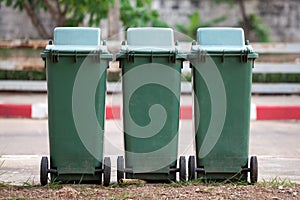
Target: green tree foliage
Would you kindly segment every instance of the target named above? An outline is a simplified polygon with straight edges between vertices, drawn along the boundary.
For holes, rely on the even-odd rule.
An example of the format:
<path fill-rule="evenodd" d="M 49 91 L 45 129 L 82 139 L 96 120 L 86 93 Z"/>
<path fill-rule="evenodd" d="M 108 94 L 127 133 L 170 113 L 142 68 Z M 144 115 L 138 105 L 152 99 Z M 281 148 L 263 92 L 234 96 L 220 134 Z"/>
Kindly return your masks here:
<path fill-rule="evenodd" d="M 198 28 L 201 27 L 210 27 L 215 25 L 225 20 L 227 18 L 224 16 L 217 18 L 205 23 L 202 23 L 200 16 L 198 11 L 196 11 L 189 15 L 188 14 L 189 24 L 185 26 L 181 24 L 176 24 L 175 26 L 177 30 L 187 35 L 192 38 L 196 38 L 196 33 Z"/>
<path fill-rule="evenodd" d="M 94 25 L 99 25 L 101 19 L 105 18 L 107 14 L 109 4 L 114 2 L 110 0 L 0 0 L 0 3 L 5 2 L 7 6 L 11 6 L 15 9 L 21 11 L 25 11 L 30 18 L 33 24 L 36 28 L 39 34 L 43 38 L 48 38 L 52 35 L 44 26 L 44 24 L 40 16 L 41 11 L 47 12 L 50 14 L 52 22 L 57 26 L 78 26 L 87 16 L 88 20 L 88 24 L 91 26 Z"/>
<path fill-rule="evenodd" d="M 224 3 L 222 2 L 228 3 L 232 5 L 234 5 L 236 2 L 236 0 L 212 0 L 216 3 Z"/>
<path fill-rule="evenodd" d="M 255 35 L 254 38 L 256 41 L 265 42 L 271 42 L 269 31 L 268 27 L 267 27 L 264 25 L 262 20 L 261 17 L 258 16 L 254 14 L 250 14 L 249 16 L 250 26 L 250 30 L 252 30 Z"/>
<path fill-rule="evenodd" d="M 87 15 L 89 19 L 88 21 L 89 25 L 99 25 L 99 21 L 107 15 L 109 3 L 110 4 L 114 2 L 110 0 L 0 0 L 0 3 L 5 1 L 7 6 L 13 6 L 13 8 L 23 11 L 28 4 L 33 11 L 37 11 L 42 8 L 45 11 L 49 11 L 53 18 L 58 24 L 63 23 L 64 25 L 75 26 L 81 23 Z"/>
<path fill-rule="evenodd" d="M 246 12 L 245 0 L 212 0 L 216 3 L 227 3 L 233 6 L 237 4 L 238 4 L 242 18 L 242 22 L 241 20 L 238 25 L 244 28 L 245 33 L 246 37 L 247 38 L 254 41 L 266 42 L 270 42 L 271 40 L 269 36 L 269 29 L 263 23 L 262 19 L 254 14 L 249 14 L 249 16 Z"/>
<path fill-rule="evenodd" d="M 129 27 L 143 27 L 147 26 L 164 27 L 168 27 L 168 25 L 164 22 L 159 19 L 159 13 L 155 10 L 151 10 L 151 6 L 152 0 L 136 0 L 135 2 L 128 0 L 120 0 L 121 17 L 121 21 L 122 21 L 125 28 L 126 29 Z"/>
<path fill-rule="evenodd" d="M 87 18 L 89 26 L 99 26 L 102 19 L 106 18 L 108 13 L 109 8 L 114 2 L 114 0 L 0 0 L 0 3 L 5 2 L 6 6 L 10 6 L 18 10 L 26 12 L 30 18 L 34 26 L 37 30 L 41 38 L 49 39 L 52 34 L 45 26 L 40 16 L 40 11 L 48 12 L 50 15 L 55 26 L 78 26 L 84 22 Z M 160 20 L 159 19 L 159 13 L 155 10 L 151 10 L 150 8 L 152 0 L 135 0 L 133 5 L 130 0 L 120 0 L 120 17 L 125 27 L 125 28 L 139 26 L 156 26 L 165 27 L 168 25 Z"/>

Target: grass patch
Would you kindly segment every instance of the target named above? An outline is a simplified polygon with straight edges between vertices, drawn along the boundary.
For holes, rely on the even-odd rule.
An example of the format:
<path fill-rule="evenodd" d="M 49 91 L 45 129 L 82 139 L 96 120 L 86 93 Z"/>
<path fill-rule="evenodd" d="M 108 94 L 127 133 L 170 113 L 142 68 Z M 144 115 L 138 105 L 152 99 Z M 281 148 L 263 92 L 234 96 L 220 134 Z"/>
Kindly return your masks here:
<path fill-rule="evenodd" d="M 164 187 L 179 187 L 193 185 L 213 186 L 220 186 L 224 185 L 233 186 L 243 186 L 248 185 L 250 184 L 246 181 L 240 181 L 232 180 L 228 179 L 221 181 L 210 180 L 202 178 L 198 178 L 200 179 L 190 180 L 188 181 L 172 182 L 169 184 L 163 184 Z"/>
<path fill-rule="evenodd" d="M 126 192 L 124 192 L 120 194 L 110 193 L 108 196 L 108 198 L 113 200 L 122 199 L 130 199 L 135 197 L 137 196 L 133 194 L 129 192 L 130 193 Z"/>
<path fill-rule="evenodd" d="M 5 161 L 1 161 L 3 162 L 0 162 L 0 168 L 3 166 Z M 1 171 L 0 176 L 4 174 L 6 172 L 2 172 Z"/>
<path fill-rule="evenodd" d="M 0 181 L 0 188 L 7 187 L 11 185 L 9 183 L 5 183 Z M 2 168 L 2 165 L 3 167 L 5 161 L 1 161 L 0 164 L 0 168 Z M 5 174 L 5 172 L 1 172 L 0 175 L 0 176 L 4 174 Z"/>
<path fill-rule="evenodd" d="M 184 82 L 191 82 L 192 78 L 192 77 L 191 73 L 182 73 L 181 76 L 181 81 Z"/>
<path fill-rule="evenodd" d="M 110 82 L 117 82 L 121 80 L 121 72 L 117 71 L 107 71 L 107 81 Z"/>
<path fill-rule="evenodd" d="M 300 83 L 300 74 L 296 73 L 295 74 L 291 73 L 292 74 L 286 73 L 254 73 L 252 76 L 252 82 L 255 83 Z M 190 82 L 191 82 L 192 77 L 191 73 L 185 73 L 181 75 L 181 81 Z"/>
<path fill-rule="evenodd" d="M 38 81 L 42 80 L 46 80 L 46 74 L 45 70 L 0 70 L 0 80 L 36 80 Z M 300 74 L 292 74 L 277 73 L 273 74 L 253 74 L 252 78 L 252 82 L 255 83 L 300 83 Z M 107 75 L 107 81 L 110 82 L 116 82 L 120 81 L 121 77 L 120 72 L 109 72 L 108 70 Z M 181 81 L 184 82 L 191 82 L 192 77 L 190 73 L 185 73 L 181 75 Z"/>
<path fill-rule="evenodd" d="M 23 181 L 22 187 L 29 187 L 29 188 L 33 187 L 34 184 L 30 181 L 31 177 L 29 177 L 24 183 Z"/>
<path fill-rule="evenodd" d="M 300 83 L 300 74 L 288 74 L 280 73 L 268 74 L 264 74 L 258 73 L 260 74 L 253 74 L 252 81 L 252 82 L 259 83 Z"/>
<path fill-rule="evenodd" d="M 46 71 L 44 70 L 0 70 L 0 80 L 30 80 L 41 81 L 46 80 Z M 120 81 L 120 73 L 118 72 L 108 72 L 107 75 L 107 81 L 110 82 L 116 82 Z"/>
<path fill-rule="evenodd" d="M 7 198 L 7 200 L 28 200 L 30 198 L 19 197 L 15 197 L 17 198 Z"/>
<path fill-rule="evenodd" d="M 162 184 L 163 187 L 179 187 L 193 185 L 213 186 L 225 186 L 223 185 L 235 187 L 242 186 L 246 186 L 251 185 L 249 182 L 245 181 L 236 181 L 228 179 L 227 179 L 223 181 L 219 181 L 209 180 L 201 178 L 189 181 L 173 182 L 169 184 Z M 289 179 L 285 178 L 276 177 L 268 181 L 264 179 L 260 182 L 258 182 L 253 185 L 258 186 L 266 186 L 277 187 L 281 186 L 288 187 L 299 187 L 300 185 L 299 183 L 294 182 Z"/>
<path fill-rule="evenodd" d="M 281 186 L 290 187 L 295 187 L 300 186 L 300 184 L 299 184 L 295 182 L 293 182 L 289 179 L 285 178 L 276 177 L 270 180 L 267 180 L 263 179 L 263 181 L 256 183 L 256 185 L 261 186 L 268 186 L 277 187 Z"/>
<path fill-rule="evenodd" d="M 41 49 L 22 48 L 0 48 L 0 59 L 5 60 L 8 58 L 13 57 L 34 57 L 39 58 L 42 51 Z"/>
<path fill-rule="evenodd" d="M 0 190 L 2 188 L 11 187 L 12 185 L 10 183 L 0 182 Z"/>
<path fill-rule="evenodd" d="M 62 188 L 64 186 L 60 183 L 62 182 L 51 181 L 51 182 L 44 186 L 44 188 L 57 190 Z"/>
<path fill-rule="evenodd" d="M 45 70 L 40 71 L 32 70 L 0 70 L 0 80 L 46 80 L 46 74 Z"/>
<path fill-rule="evenodd" d="M 133 186 L 134 187 L 144 186 L 146 184 L 144 183 L 137 183 L 127 184 L 121 183 L 123 184 L 114 183 L 112 184 L 108 187 L 113 188 L 125 188 Z"/>

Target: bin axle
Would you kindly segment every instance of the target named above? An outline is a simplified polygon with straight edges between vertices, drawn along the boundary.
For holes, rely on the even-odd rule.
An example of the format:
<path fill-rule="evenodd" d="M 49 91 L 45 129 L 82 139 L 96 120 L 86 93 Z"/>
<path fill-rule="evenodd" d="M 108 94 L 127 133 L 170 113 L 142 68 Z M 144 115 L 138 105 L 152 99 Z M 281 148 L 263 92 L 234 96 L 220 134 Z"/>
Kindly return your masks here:
<path fill-rule="evenodd" d="M 95 174 L 101 174 L 105 171 L 103 169 L 95 169 Z"/>
<path fill-rule="evenodd" d="M 57 169 L 49 169 L 48 168 L 47 173 L 58 175 L 58 173 Z"/>
<path fill-rule="evenodd" d="M 169 171 L 172 172 L 180 172 L 180 168 L 170 168 Z"/>
<path fill-rule="evenodd" d="M 251 168 L 242 168 L 241 173 L 246 173 L 251 172 Z"/>
<path fill-rule="evenodd" d="M 206 170 L 202 167 L 197 168 L 196 166 L 195 171 L 195 172 L 199 172 L 204 173 L 205 171 Z"/>

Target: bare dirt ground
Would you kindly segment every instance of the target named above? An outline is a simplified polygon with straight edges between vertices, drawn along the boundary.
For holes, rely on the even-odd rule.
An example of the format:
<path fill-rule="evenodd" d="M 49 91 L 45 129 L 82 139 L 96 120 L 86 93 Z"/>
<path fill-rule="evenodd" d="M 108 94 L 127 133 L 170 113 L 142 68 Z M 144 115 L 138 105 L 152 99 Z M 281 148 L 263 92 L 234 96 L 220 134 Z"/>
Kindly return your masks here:
<path fill-rule="evenodd" d="M 292 184 L 283 186 L 270 183 L 259 183 L 255 185 L 225 184 L 214 185 L 206 184 L 197 184 L 189 183 L 187 184 L 175 183 L 173 184 L 156 184 L 134 185 L 127 185 L 123 186 L 113 185 L 109 187 L 106 187 L 94 185 L 51 185 L 43 187 L 39 186 L 20 186 L 0 185 L 0 199 L 129 199 L 206 199 L 271 199 L 275 200 L 284 199 L 300 199 L 300 185 Z"/>

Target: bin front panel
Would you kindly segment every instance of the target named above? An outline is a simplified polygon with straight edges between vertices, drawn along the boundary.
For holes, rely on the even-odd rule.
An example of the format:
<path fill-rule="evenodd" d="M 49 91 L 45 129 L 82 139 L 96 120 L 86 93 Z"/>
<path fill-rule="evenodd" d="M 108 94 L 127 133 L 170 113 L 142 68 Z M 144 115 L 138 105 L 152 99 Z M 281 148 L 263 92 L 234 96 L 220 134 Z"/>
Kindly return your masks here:
<path fill-rule="evenodd" d="M 91 59 L 84 57 L 78 57 L 76 63 L 73 56 L 60 56 L 58 62 L 52 62 L 49 55 L 46 61 L 47 69 L 48 99 L 48 114 L 50 150 L 50 160 L 51 168 L 56 168 L 59 174 L 94 174 L 96 168 L 101 167 L 103 152 L 103 145 L 105 101 L 106 85 L 106 73 L 107 61 L 102 61 L 101 64 L 95 62 Z M 95 99 L 95 110 L 98 122 L 101 128 L 97 131 L 87 128 L 85 133 L 78 133 L 73 116 L 72 103 L 72 99 L 75 80 L 79 70 L 82 65 L 88 65 L 89 69 L 88 74 L 93 75 L 102 74 L 94 96 L 88 97 Z M 83 142 L 79 134 L 86 134 L 89 139 L 88 144 Z M 83 105 L 87 102 L 81 102 Z M 90 152 L 93 152 L 93 156 Z"/>
<path fill-rule="evenodd" d="M 250 102 L 252 73 L 252 60 L 248 60 L 247 62 L 241 62 L 239 56 L 231 57 L 225 57 L 224 62 L 222 62 L 222 55 L 217 55 L 211 57 L 211 58 L 221 75 L 224 84 L 226 96 L 226 115 L 224 125 L 219 138 L 213 138 L 217 141 L 210 152 L 204 156 L 199 154 L 201 148 L 204 144 L 203 142 L 207 136 L 207 132 L 210 126 L 214 126 L 214 122 L 211 119 L 211 109 L 212 105 L 210 97 L 210 93 L 205 81 L 201 74 L 201 70 L 206 67 L 211 67 L 211 65 L 207 62 L 194 62 L 193 74 L 194 92 L 194 98 L 195 106 L 197 101 L 199 105 L 199 113 L 195 113 L 196 146 L 197 162 L 197 166 L 204 167 L 205 172 L 210 173 L 236 173 L 241 171 L 242 167 L 247 166 L 248 157 L 249 135 L 250 111 Z"/>
<path fill-rule="evenodd" d="M 153 62 L 149 64 L 149 57 L 142 56 L 134 58 L 134 62 L 130 62 L 126 59 L 120 60 L 122 66 L 123 98 L 123 110 L 124 132 L 126 167 L 133 169 L 133 173 L 169 173 L 169 167 L 176 167 L 178 138 L 179 115 L 180 99 L 179 101 L 180 91 L 180 75 L 181 67 L 180 62 L 170 63 L 168 57 L 158 57 L 154 58 Z M 170 87 L 160 83 L 157 79 L 158 75 L 162 80 L 162 82 L 168 82 Z M 142 74 L 138 76 L 135 74 L 138 69 Z M 135 88 L 133 93 L 129 92 Z"/>

